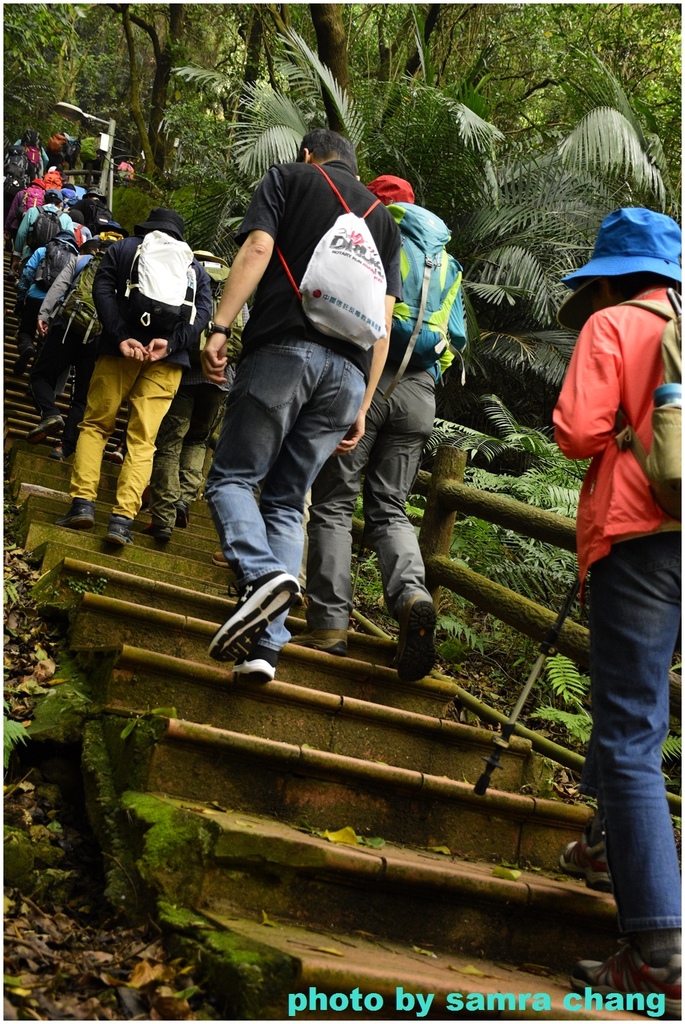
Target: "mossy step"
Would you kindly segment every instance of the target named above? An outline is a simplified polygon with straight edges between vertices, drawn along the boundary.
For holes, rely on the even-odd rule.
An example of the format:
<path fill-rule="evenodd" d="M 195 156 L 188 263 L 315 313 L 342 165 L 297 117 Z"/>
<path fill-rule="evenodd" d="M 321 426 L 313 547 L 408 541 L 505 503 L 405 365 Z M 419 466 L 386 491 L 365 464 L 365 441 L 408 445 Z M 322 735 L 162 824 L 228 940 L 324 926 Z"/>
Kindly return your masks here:
<path fill-rule="evenodd" d="M 329 841 L 325 837 L 257 815 L 221 809 L 208 804 L 129 792 L 122 795 L 121 805 L 129 817 L 141 868 L 158 886 L 158 899 L 173 895 L 177 905 L 193 907 L 214 917 L 261 920 L 263 910 L 277 929 L 283 925 L 327 929 L 347 935 L 360 925 L 380 941 L 404 942 L 408 948 L 482 956 L 520 963 L 544 961 L 550 968 L 562 969 L 587 953 L 588 943 L 599 955 L 609 955 L 615 947 L 615 905 L 611 897 L 593 892 L 577 882 L 523 870 L 511 879 L 493 875 L 494 864 L 464 859 L 423 848 L 408 848 L 372 837 L 380 847 Z M 204 827 L 205 871 L 189 877 L 185 863 L 171 852 L 192 830 Z"/>
<path fill-rule="evenodd" d="M 113 714 L 102 721 L 117 788 L 160 792 L 184 799 L 215 801 L 226 807 L 273 817 L 292 823 L 306 822 L 315 829 L 336 829 L 351 823 L 357 832 L 415 846 L 445 846 L 461 857 L 526 864 L 547 869 L 556 868 L 560 848 L 577 837 L 590 815 L 586 808 L 531 796 L 491 790 L 483 798 L 474 794 L 473 781 L 464 782 L 407 768 L 373 762 L 310 747 L 307 743 L 288 743 L 154 715 L 138 719 L 139 728 L 125 729 L 127 718 Z"/>
<path fill-rule="evenodd" d="M 150 515 L 142 510 L 135 519 L 132 526 L 132 532 L 136 538 L 154 545 L 156 549 L 169 550 L 187 558 L 210 559 L 220 545 L 213 525 L 205 520 L 206 526 L 193 523 L 192 528 L 174 529 L 171 539 L 161 543 L 143 532 L 150 523 Z M 22 485 L 20 492 L 25 494 L 17 519 L 18 531 L 25 532 L 29 522 L 55 523 L 57 518 L 65 514 L 70 506 L 71 500 L 68 495 L 31 484 L 25 492 L 26 485 Z M 96 502 L 94 531 L 104 534 L 107 528 L 114 498 L 114 491 L 108 503 L 100 499 Z"/>
<path fill-rule="evenodd" d="M 492 732 L 429 714 L 419 713 L 321 689 L 312 677 L 303 686 L 285 680 L 279 669 L 279 679 L 258 686 L 217 665 L 209 666 L 126 646 L 119 651 L 93 655 L 89 660 L 88 675 L 95 700 L 111 712 L 144 714 L 152 708 L 173 707 L 177 718 L 262 738 L 298 744 L 305 736 L 308 743 L 318 749 L 361 759 L 414 769 L 458 779 L 477 778 L 482 769 L 482 759 L 491 752 Z M 517 738 L 505 755 L 496 781 L 503 790 L 518 791 L 527 780 L 526 771 L 531 748 L 528 742 Z M 300 661 L 300 671 L 311 665 L 311 677 L 316 673 L 317 654 L 288 645 L 287 660 Z M 356 665 L 350 660 L 347 673 L 353 678 Z M 443 710 L 448 710 L 447 692 L 443 692 Z"/>
<path fill-rule="evenodd" d="M 88 561 L 89 552 L 79 545 L 79 535 L 77 531 L 68 531 L 72 535 L 70 544 L 54 541 L 43 542 L 31 550 L 31 559 L 41 565 L 43 575 L 37 584 L 36 594 L 46 611 L 63 612 L 66 608 L 66 594 L 68 590 L 78 600 L 85 591 L 101 592 L 107 585 L 107 570 L 117 570 L 122 563 L 118 555 L 106 554 L 102 551 L 92 550 L 92 561 Z M 226 572 L 221 577 L 220 582 L 198 579 L 196 575 L 187 576 L 152 565 L 147 565 L 139 561 L 128 567 L 133 571 L 122 575 L 144 581 L 165 583 L 182 591 L 195 593 L 195 588 L 200 588 L 203 594 L 218 597 L 226 594 Z M 82 567 L 78 579 L 72 577 L 71 584 L 67 581 L 61 592 L 65 601 L 60 608 L 60 599 L 44 596 L 53 591 L 47 580 L 58 565 L 64 560 L 65 556 L 79 562 Z"/>
<path fill-rule="evenodd" d="M 198 588 L 209 582 L 220 592 L 227 587 L 227 570 L 212 566 L 210 554 L 204 553 L 203 558 L 193 559 L 159 549 L 160 545 L 149 537 L 137 536 L 134 544 L 118 548 L 105 542 L 104 535 L 98 535 L 97 531 L 76 531 L 43 522 L 32 522 L 22 540 L 24 548 L 38 559 L 43 546 L 48 542 L 54 542 L 63 549 L 64 554 L 78 554 L 97 565 L 101 558 L 104 565 L 118 564 L 131 572 L 138 572 L 138 565 L 161 570 L 189 580 L 196 580 Z"/>
<path fill-rule="evenodd" d="M 92 565 L 86 561 L 68 557 L 55 564 L 54 560 L 44 563 L 46 572 L 33 594 L 40 609 L 54 613 L 73 611 L 78 606 L 82 594 L 90 590 L 105 596 L 163 611 L 176 613 L 216 623 L 223 623 L 235 608 L 235 598 L 219 597 L 188 585 L 175 586 L 171 583 L 162 583 L 154 579 L 110 568 L 100 573 L 97 589 L 89 585 L 92 577 Z M 348 651 L 351 657 L 370 660 L 376 664 L 392 665 L 397 649 L 396 641 L 351 630 L 348 634 Z M 306 630 L 302 609 L 296 605 L 289 619 L 289 627 L 294 632 Z M 233 579 L 232 574 L 225 569 L 226 590 Z"/>
<path fill-rule="evenodd" d="M 469 956 L 442 949 L 436 953 L 401 942 L 377 939 L 365 929 L 346 934 L 325 927 L 307 929 L 281 920 L 266 928 L 260 916 L 249 920 L 236 914 L 180 913 L 168 903 L 158 917 L 167 935 L 173 935 L 172 947 L 177 953 L 202 964 L 209 973 L 213 989 L 226 997 L 233 1019 L 316 1021 L 347 1020 L 418 1020 L 423 1013 L 426 1020 L 583 1020 L 594 1021 L 645 1020 L 644 1016 L 617 1010 L 606 1010 L 584 1005 L 584 997 L 569 992 L 568 973 L 557 973 L 538 965 L 548 959 L 542 951 L 537 961 L 516 965 L 505 964 L 497 952 L 489 959 L 475 951 Z M 278 978 L 295 976 L 279 985 Z M 352 999 L 359 1000 L 359 1009 L 354 1009 Z"/>
<path fill-rule="evenodd" d="M 44 447 L 31 445 L 24 441 L 15 443 L 10 454 L 9 474 L 8 478 L 13 485 L 13 494 L 18 494 L 22 484 L 37 484 L 68 493 L 73 459 L 65 462 L 59 462 L 50 458 L 48 452 Z M 204 500 L 197 500 L 191 504 L 191 524 L 207 528 L 212 524 L 211 515 Z M 101 485 L 109 494 L 115 486 L 121 467 L 103 459 L 101 466 Z M 63 481 L 63 486 L 56 485 L 53 480 Z"/>

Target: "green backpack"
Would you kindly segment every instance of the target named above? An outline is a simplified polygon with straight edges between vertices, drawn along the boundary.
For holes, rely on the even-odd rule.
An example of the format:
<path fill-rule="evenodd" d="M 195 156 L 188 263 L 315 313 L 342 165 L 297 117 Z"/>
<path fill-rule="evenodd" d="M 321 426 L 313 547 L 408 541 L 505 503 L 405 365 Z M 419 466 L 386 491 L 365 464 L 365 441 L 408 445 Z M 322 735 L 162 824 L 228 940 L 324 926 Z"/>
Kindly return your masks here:
<path fill-rule="evenodd" d="M 616 437 L 616 443 L 620 450 L 630 449 L 648 480 L 656 503 L 673 518 L 681 520 L 682 435 L 681 430 L 682 411 L 681 405 L 655 405 L 652 414 L 653 437 L 650 452 L 646 452 L 639 438 L 620 409 L 618 419 L 619 432 Z M 664 367 L 664 383 L 680 383 L 682 379 L 681 316 L 673 307 L 660 302 L 634 300 L 623 303 L 645 309 L 665 319 L 666 323 L 662 333 L 661 350 Z"/>
<path fill-rule="evenodd" d="M 68 336 L 76 335 L 85 344 L 94 339 L 102 330 L 92 296 L 93 280 L 105 251 L 103 248 L 90 255 L 81 256 L 77 262 L 72 286 L 64 298 L 61 308 L 61 313 L 64 325 L 63 341 Z"/>

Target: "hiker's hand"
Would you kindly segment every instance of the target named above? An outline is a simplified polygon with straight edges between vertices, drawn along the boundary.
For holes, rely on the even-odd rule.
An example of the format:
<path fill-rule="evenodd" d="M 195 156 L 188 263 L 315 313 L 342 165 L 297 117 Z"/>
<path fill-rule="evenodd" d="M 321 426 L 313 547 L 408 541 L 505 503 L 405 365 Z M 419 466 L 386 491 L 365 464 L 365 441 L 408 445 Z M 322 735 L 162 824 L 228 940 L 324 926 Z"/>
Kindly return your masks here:
<path fill-rule="evenodd" d="M 148 359 L 148 352 L 146 348 L 142 343 L 135 339 L 129 338 L 119 343 L 119 348 L 122 355 L 126 358 L 132 358 L 140 361 L 144 361 Z"/>
<path fill-rule="evenodd" d="M 360 411 L 355 420 L 332 454 L 335 455 L 341 455 L 352 451 L 357 445 L 365 433 L 365 413 Z"/>
<path fill-rule="evenodd" d="M 10 268 L 10 272 L 15 278 L 19 278 L 21 275 L 21 258 L 12 258 Z"/>
<path fill-rule="evenodd" d="M 218 384 L 226 382 L 225 368 L 227 364 L 226 345 L 226 336 L 221 333 L 214 333 L 209 337 L 201 354 L 201 364 L 203 373 L 206 379 Z"/>
<path fill-rule="evenodd" d="M 47 334 L 49 327 L 48 323 L 38 319 L 37 324 L 37 328 L 38 332 L 41 336 L 45 336 Z"/>
<path fill-rule="evenodd" d="M 157 361 L 166 357 L 168 353 L 168 339 L 154 338 L 147 347 L 147 358 L 151 361 Z"/>

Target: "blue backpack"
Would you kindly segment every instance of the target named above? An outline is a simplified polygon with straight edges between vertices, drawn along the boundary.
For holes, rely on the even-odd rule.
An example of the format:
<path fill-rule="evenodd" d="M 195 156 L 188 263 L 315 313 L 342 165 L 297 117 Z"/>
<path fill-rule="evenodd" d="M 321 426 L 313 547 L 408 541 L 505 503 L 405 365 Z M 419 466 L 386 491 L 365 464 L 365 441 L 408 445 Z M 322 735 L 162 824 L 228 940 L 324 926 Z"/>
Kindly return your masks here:
<path fill-rule="evenodd" d="M 403 300 L 394 305 L 388 360 L 399 365 L 397 374 L 386 394 L 390 393 L 407 368 L 429 369 L 438 380 L 453 360 L 455 351 L 460 352 L 466 346 L 466 334 L 461 293 L 462 267 L 444 248 L 451 237 L 447 226 L 437 215 L 416 204 L 397 202 L 386 207 L 400 228 L 402 238 L 401 265 Z"/>

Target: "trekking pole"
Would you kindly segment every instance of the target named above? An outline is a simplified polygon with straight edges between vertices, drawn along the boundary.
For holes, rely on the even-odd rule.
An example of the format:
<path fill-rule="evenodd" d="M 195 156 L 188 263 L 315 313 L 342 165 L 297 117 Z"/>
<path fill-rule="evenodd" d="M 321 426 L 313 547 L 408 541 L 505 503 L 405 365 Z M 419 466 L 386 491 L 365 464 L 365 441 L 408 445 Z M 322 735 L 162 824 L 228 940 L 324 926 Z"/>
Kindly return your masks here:
<path fill-rule="evenodd" d="M 534 684 L 539 676 L 547 656 L 555 652 L 555 644 L 564 622 L 579 592 L 580 580 L 576 578 L 554 623 L 549 629 L 540 645 L 540 652 L 529 675 L 528 679 L 508 720 L 501 728 L 501 734 L 494 735 L 493 744 L 495 748 L 489 757 L 485 758 L 486 768 L 474 786 L 474 792 L 478 795 L 485 795 L 488 788 L 493 770 L 502 767 L 500 763 L 501 751 L 507 749 L 518 718 Z"/>

